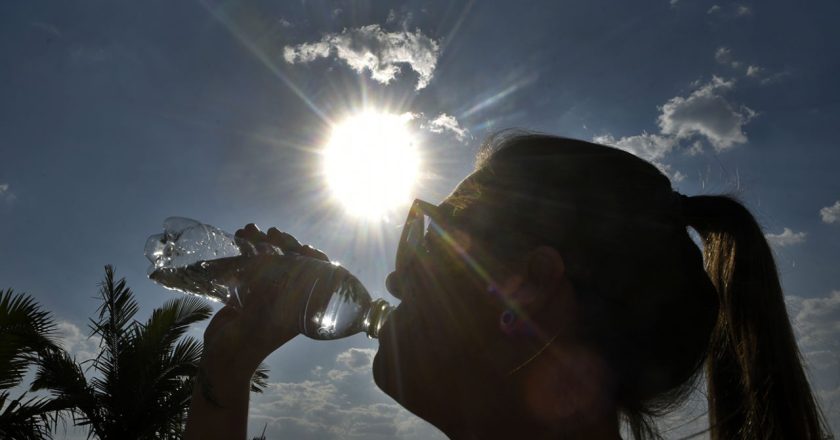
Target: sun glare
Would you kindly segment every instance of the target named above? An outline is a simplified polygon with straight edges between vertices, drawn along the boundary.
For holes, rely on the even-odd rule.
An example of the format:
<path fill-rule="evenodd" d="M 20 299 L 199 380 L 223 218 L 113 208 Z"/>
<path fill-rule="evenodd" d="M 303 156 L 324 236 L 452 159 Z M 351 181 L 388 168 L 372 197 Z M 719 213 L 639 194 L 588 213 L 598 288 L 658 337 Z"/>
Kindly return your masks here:
<path fill-rule="evenodd" d="M 335 197 L 352 214 L 368 218 L 381 218 L 389 211 L 407 203 L 419 171 L 420 161 L 414 138 L 408 126 L 409 117 L 402 115 L 368 111 L 351 116 L 333 127 L 331 137 L 323 151 L 325 176 Z"/>

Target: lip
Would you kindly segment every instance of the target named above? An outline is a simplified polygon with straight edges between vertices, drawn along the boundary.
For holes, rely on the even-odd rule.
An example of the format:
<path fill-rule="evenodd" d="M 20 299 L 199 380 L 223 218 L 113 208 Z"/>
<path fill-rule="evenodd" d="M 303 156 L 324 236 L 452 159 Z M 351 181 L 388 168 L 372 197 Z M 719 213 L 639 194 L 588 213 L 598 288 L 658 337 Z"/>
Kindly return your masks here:
<path fill-rule="evenodd" d="M 387 338 L 391 333 L 393 325 L 392 323 L 397 319 L 398 320 L 402 319 L 401 317 L 402 313 L 400 311 L 402 308 L 402 303 L 392 310 L 380 329 L 378 333 L 378 337 L 381 346 L 383 339 Z"/>

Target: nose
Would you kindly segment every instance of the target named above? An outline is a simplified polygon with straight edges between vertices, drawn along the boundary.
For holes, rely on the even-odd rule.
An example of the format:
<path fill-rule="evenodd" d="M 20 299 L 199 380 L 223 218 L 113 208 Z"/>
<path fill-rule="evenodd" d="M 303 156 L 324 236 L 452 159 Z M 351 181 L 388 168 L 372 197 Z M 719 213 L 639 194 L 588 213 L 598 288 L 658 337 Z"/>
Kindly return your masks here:
<path fill-rule="evenodd" d="M 395 298 L 402 299 L 401 284 L 399 281 L 397 273 L 394 271 L 389 274 L 386 278 L 385 285 L 386 283 L 386 288 Z"/>

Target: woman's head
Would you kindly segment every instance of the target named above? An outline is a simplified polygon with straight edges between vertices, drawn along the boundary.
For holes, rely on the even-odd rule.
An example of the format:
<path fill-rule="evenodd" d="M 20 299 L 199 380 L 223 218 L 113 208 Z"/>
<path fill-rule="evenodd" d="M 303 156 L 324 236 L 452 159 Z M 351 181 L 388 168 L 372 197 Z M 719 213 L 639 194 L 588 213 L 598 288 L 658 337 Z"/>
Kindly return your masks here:
<path fill-rule="evenodd" d="M 376 383 L 408 408 L 445 430 L 469 417 L 505 423 L 506 418 L 524 418 L 549 424 L 580 415 L 574 411 L 622 411 L 637 434 L 647 431 L 646 417 L 673 407 L 690 388 L 707 354 L 718 314 L 718 294 L 704 269 L 702 253 L 687 232 L 686 199 L 673 191 L 669 181 L 656 167 L 624 151 L 586 142 L 543 135 L 502 133 L 490 139 L 479 154 L 476 169 L 440 206 L 440 225 L 427 234 L 427 252 L 421 252 L 410 268 L 391 274 L 388 288 L 404 300 L 385 332 L 375 366 Z M 554 392 L 556 400 L 544 397 Z"/>
<path fill-rule="evenodd" d="M 481 198 L 473 206 L 497 213 L 495 229 L 515 232 L 508 247 L 523 250 L 539 245 L 554 246 L 563 257 L 584 317 L 580 320 L 582 336 L 606 357 L 618 380 L 616 392 L 621 404 L 628 405 L 651 398 L 685 381 L 702 362 L 717 310 L 717 296 L 704 270 L 700 251 L 688 234 L 682 210 L 682 197 L 672 190 L 670 182 L 656 167 L 624 151 L 580 141 L 537 135 L 521 135 L 502 139 L 497 148 L 485 154 L 479 164 L 479 172 L 487 176 Z"/>

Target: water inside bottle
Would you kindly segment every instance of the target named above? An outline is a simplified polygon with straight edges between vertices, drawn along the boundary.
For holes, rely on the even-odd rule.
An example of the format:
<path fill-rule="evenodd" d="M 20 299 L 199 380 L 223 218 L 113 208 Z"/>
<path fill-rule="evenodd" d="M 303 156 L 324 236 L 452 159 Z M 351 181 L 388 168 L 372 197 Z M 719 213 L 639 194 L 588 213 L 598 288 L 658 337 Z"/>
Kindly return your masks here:
<path fill-rule="evenodd" d="M 263 264 L 271 263 L 277 276 L 285 272 L 289 280 L 283 291 L 276 294 L 297 296 L 296 300 L 289 303 L 291 307 L 297 307 L 301 310 L 298 326 L 301 333 L 313 339 L 324 340 L 338 339 L 361 332 L 372 338 L 378 337 L 378 332 L 392 308 L 382 299 L 373 300 L 361 282 L 341 266 L 312 258 L 296 256 L 262 256 Z M 150 272 L 150 279 L 170 289 L 241 307 L 247 301 L 248 291 L 241 279 L 249 264 L 254 264 L 254 257 L 239 256 L 203 261 L 179 268 L 163 267 Z"/>
<path fill-rule="evenodd" d="M 237 257 L 229 257 L 210 261 L 204 260 L 182 267 L 161 267 L 150 271 L 149 278 L 168 289 L 199 296 L 213 301 L 227 303 L 231 296 L 238 296 L 234 290 L 238 283 L 236 273 L 241 270 L 242 260 Z"/>

